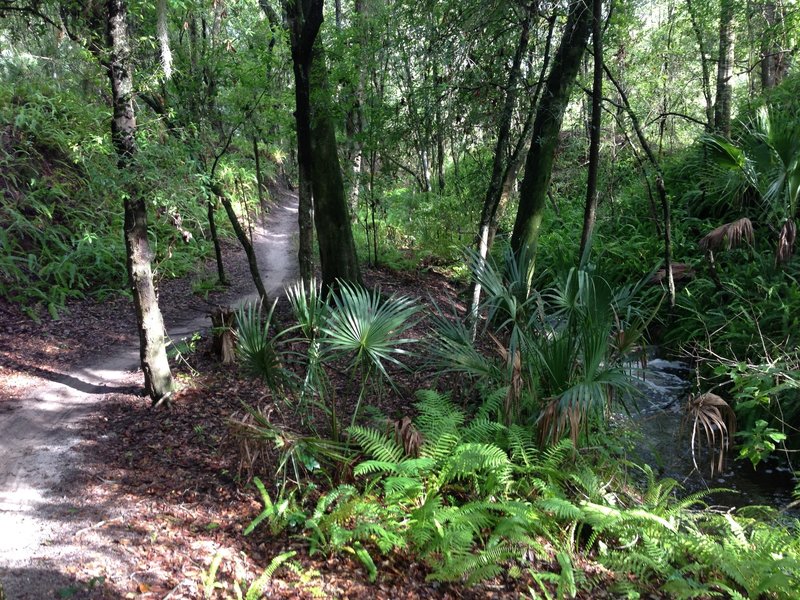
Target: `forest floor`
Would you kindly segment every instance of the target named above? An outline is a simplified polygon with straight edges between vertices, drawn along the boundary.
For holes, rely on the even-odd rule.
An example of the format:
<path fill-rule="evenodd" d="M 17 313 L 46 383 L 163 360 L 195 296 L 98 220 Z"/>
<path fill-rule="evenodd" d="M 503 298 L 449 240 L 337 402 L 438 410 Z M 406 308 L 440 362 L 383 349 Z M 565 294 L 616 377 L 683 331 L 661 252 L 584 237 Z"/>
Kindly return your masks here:
<path fill-rule="evenodd" d="M 210 324 L 209 314 L 213 307 L 257 298 L 243 253 L 234 242 L 225 246 L 225 264 L 230 287 L 202 298 L 192 292 L 192 282 L 215 275 L 213 264 L 199 277 L 167 281 L 160 284 L 160 303 L 172 341 L 188 337 L 172 364 L 181 386 L 168 410 L 150 410 L 149 399 L 141 396 L 141 373 L 137 370 L 138 346 L 129 299 L 73 302 L 59 321 L 32 322 L 11 304 L 0 304 L 0 578 L 9 600 L 56 598 L 202 598 L 213 557 L 222 557 L 216 577 L 219 598 L 232 594 L 233 581 L 253 581 L 275 555 L 304 544 L 288 539 L 243 538 L 242 530 L 259 511 L 255 493 L 238 474 L 238 451 L 229 441 L 227 419 L 241 408 L 241 400 L 256 405 L 264 396 L 263 386 L 214 361 L 206 332 Z M 268 595 L 288 597 L 426 597 L 437 594 L 417 565 L 393 565 L 374 588 L 356 563 L 341 558 L 303 558 L 289 565 L 286 576 L 274 576 Z M 272 190 L 277 199 L 263 225 L 254 228 L 254 241 L 268 293 L 274 294 L 296 278 L 296 196 L 285 190 Z M 405 288 L 418 293 L 419 280 L 406 278 Z M 384 288 L 404 285 L 386 277 Z M 385 278 L 377 271 L 370 276 L 374 284 Z"/>
<path fill-rule="evenodd" d="M 246 538 L 242 532 L 261 509 L 256 490 L 246 482 L 253 473 L 270 482 L 275 472 L 274 454 L 265 449 L 259 460 L 242 461 L 240 449 L 231 434 L 229 417 L 242 413 L 242 403 L 263 407 L 268 403 L 274 421 L 296 428 L 303 417 L 283 402 L 270 400 L 262 384 L 215 360 L 207 333 L 211 308 L 256 297 L 243 252 L 233 243 L 224 248 L 229 287 L 204 299 L 192 292 L 192 277 L 163 283 L 160 287 L 160 302 L 172 340 L 189 336 L 172 366 L 180 385 L 169 408 L 153 410 L 141 391 L 141 373 L 137 371 L 138 345 L 128 299 L 76 302 L 61 320 L 33 323 L 8 304 L 0 304 L 0 577 L 10 600 L 57 598 L 137 598 L 146 599 L 235 598 L 234 582 L 253 582 L 278 554 L 297 551 L 269 580 L 264 595 L 276 598 L 501 598 L 528 595 L 524 581 L 501 578 L 470 588 L 426 582 L 426 568 L 401 554 L 378 564 L 378 582 L 370 583 L 361 563 L 346 556 L 308 555 L 308 541 L 284 533 L 272 537 L 265 526 Z M 296 197 L 285 190 L 275 190 L 276 203 L 253 235 L 268 292 L 274 295 L 296 278 Z M 447 279 L 433 272 L 403 273 L 366 269 L 367 284 L 447 306 L 458 304 L 456 288 Z M 415 390 L 430 375 L 416 374 L 399 381 L 404 393 L 384 395 L 380 408 L 393 419 L 408 415 Z M 341 414 L 349 414 L 348 380 L 337 381 Z M 286 302 L 278 302 L 277 318 L 288 319 Z M 214 276 L 211 264 L 200 277 Z M 597 591 L 587 598 L 607 597 Z M 558 568 L 544 563 L 537 568 Z"/>

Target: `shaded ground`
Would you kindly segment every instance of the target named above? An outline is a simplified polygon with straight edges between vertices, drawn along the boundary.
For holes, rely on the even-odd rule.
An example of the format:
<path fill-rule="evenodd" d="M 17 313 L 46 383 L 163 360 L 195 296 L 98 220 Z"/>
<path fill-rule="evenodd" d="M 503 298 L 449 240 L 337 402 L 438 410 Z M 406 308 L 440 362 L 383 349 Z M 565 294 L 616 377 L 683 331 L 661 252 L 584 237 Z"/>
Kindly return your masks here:
<path fill-rule="evenodd" d="M 184 385 L 168 410 L 152 411 L 149 400 L 140 396 L 141 375 L 135 371 L 137 349 L 129 301 L 118 299 L 101 304 L 88 301 L 71 304 L 69 313 L 60 322 L 31 323 L 10 306 L 0 305 L 0 531 L 0 577 L 9 599 L 82 598 L 200 598 L 216 588 L 217 597 L 233 597 L 233 582 L 253 582 L 274 557 L 290 549 L 299 551 L 269 582 L 267 597 L 373 597 L 377 598 L 484 597 L 505 596 L 511 590 L 501 582 L 467 591 L 424 582 L 424 568 L 401 557 L 381 565 L 378 583 L 370 584 L 360 564 L 345 557 L 307 556 L 305 541 L 285 534 L 273 536 L 261 531 L 245 539 L 241 531 L 261 509 L 254 491 L 240 474 L 238 454 L 229 434 L 227 419 L 246 402 L 256 406 L 266 400 L 263 386 L 214 361 L 207 336 L 191 342 L 173 368 Z M 162 284 L 159 298 L 173 337 L 208 326 L 207 314 L 214 305 L 254 295 L 245 260 L 235 245 L 228 245 L 224 256 L 232 288 L 205 300 L 191 294 L 191 279 Z M 273 292 L 294 277 L 296 212 L 291 194 L 280 192 L 266 229 L 254 235 L 267 288 Z M 420 297 L 427 289 L 449 302 L 452 290 L 441 276 L 390 275 L 375 271 L 366 275 L 370 284 Z M 387 397 L 384 410 L 395 415 L 404 414 L 412 398 Z M 276 407 L 285 422 L 293 423 L 301 417 L 284 405 Z M 269 455 L 259 471 L 269 478 Z M 209 574 L 215 556 L 220 566 L 213 577 Z M 342 398 L 342 413 L 347 414 L 347 398 Z"/>
<path fill-rule="evenodd" d="M 35 323 L 24 317 L 15 306 L 0 304 L 0 532 L 0 581 L 4 582 L 9 598 L 48 598 L 64 592 L 63 577 L 69 577 L 80 564 L 90 564 L 96 548 L 81 538 L 96 524 L 93 508 L 87 512 L 86 492 L 75 482 L 76 472 L 87 468 L 82 440 L 97 439 L 97 431 L 87 428 L 87 419 L 97 414 L 115 394 L 139 399 L 141 374 L 137 373 L 138 351 L 130 301 L 122 298 L 102 303 L 83 301 L 71 304 L 62 320 Z M 207 316 L 213 305 L 232 302 L 251 293 L 254 287 L 239 249 L 229 243 L 224 256 L 231 287 L 205 299 L 192 295 L 192 279 L 165 282 L 160 288 L 160 301 L 172 340 L 176 341 L 211 324 Z M 293 277 L 291 233 L 296 223 L 295 197 L 281 192 L 266 225 L 274 234 L 257 231 L 254 236 L 267 289 L 275 292 Z M 99 588 L 100 579 L 88 579 Z M 93 477 L 103 479 L 102 473 L 93 472 Z"/>
<path fill-rule="evenodd" d="M 245 404 L 272 407 L 274 421 L 297 427 L 302 419 L 320 418 L 270 398 L 261 384 L 215 362 L 206 336 L 191 342 L 173 368 L 182 385 L 168 410 L 151 411 L 149 400 L 138 395 L 141 374 L 123 371 L 137 361 L 129 306 L 122 300 L 103 306 L 82 302 L 62 323 L 37 326 L 13 317 L 6 306 L 0 319 L 0 553 L 0 576 L 10 600 L 56 598 L 139 598 L 146 599 L 235 597 L 234 584 L 241 581 L 245 590 L 277 556 L 288 551 L 298 551 L 268 582 L 264 595 L 274 598 L 502 598 L 526 595 L 528 585 L 518 580 L 500 579 L 472 588 L 425 582 L 426 568 L 401 554 L 378 564 L 378 582 L 370 584 L 361 563 L 346 556 L 308 555 L 308 541 L 287 531 L 272 535 L 265 526 L 246 538 L 242 531 L 261 510 L 255 490 L 248 483 L 227 420 Z M 253 293 L 244 258 L 233 246 L 226 250 L 226 264 L 234 286 L 224 297 L 213 297 L 207 302 L 191 295 L 191 281 L 176 282 L 162 287 L 161 300 L 169 324 L 183 315 L 183 330 L 208 325 L 205 314 L 212 305 Z M 282 194 L 267 226 L 268 235 L 256 238 L 268 288 L 274 290 L 293 276 L 293 233 L 297 221 L 289 197 Z M 389 273 L 368 269 L 367 284 L 425 299 L 430 295 L 443 307 L 455 303 L 456 290 L 446 279 L 433 273 Z M 413 389 L 422 387 L 425 374 L 399 377 L 400 394 L 383 396 L 381 409 L 395 419 L 409 413 Z M 343 377 L 337 383 L 340 413 L 344 419 L 353 408 L 347 392 L 353 385 Z M 268 451 L 254 469 L 266 482 L 274 475 L 274 457 Z M 78 366 L 91 356 L 96 358 L 93 369 Z M 286 303 L 279 303 L 280 316 L 285 318 Z M 288 260 L 275 258 L 283 251 Z"/>

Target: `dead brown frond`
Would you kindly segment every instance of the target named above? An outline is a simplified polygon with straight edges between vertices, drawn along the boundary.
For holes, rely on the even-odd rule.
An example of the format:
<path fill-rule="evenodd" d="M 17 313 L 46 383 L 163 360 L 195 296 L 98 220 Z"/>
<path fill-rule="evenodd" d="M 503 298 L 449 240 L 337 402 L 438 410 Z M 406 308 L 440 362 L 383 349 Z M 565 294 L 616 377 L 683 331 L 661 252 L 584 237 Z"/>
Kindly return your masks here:
<path fill-rule="evenodd" d="M 710 393 L 704 393 L 699 395 L 690 397 L 686 407 L 686 420 L 691 426 L 691 450 L 695 468 L 698 468 L 696 458 L 697 452 L 702 446 L 701 434 L 704 434 L 708 450 L 711 456 L 710 466 L 712 475 L 716 472 L 722 470 L 725 452 L 731 439 L 735 434 L 736 421 L 734 411 L 726 401 L 716 394 Z M 714 453 L 718 455 L 714 461 Z"/>
<path fill-rule="evenodd" d="M 273 406 L 271 405 L 267 408 L 238 411 L 232 414 L 228 421 L 228 426 L 238 451 L 238 457 L 237 476 L 245 475 L 245 480 L 249 482 L 252 478 L 260 472 L 266 472 L 265 468 L 270 462 L 275 453 L 275 445 L 273 440 L 265 437 L 260 423 L 269 422 Z"/>
<path fill-rule="evenodd" d="M 409 416 L 402 419 L 390 422 L 393 426 L 395 439 L 403 448 L 407 456 L 415 457 L 419 457 L 420 450 L 424 442 L 424 438 L 420 431 L 418 430 Z"/>
<path fill-rule="evenodd" d="M 507 425 L 513 423 L 519 415 L 519 402 L 522 390 L 522 379 L 521 356 L 519 350 L 514 351 L 513 358 L 511 355 L 511 351 L 504 346 L 497 338 L 490 333 L 489 335 L 498 348 L 498 352 L 502 359 L 510 367 L 511 373 L 511 378 L 505 400 L 503 409 L 504 419 Z"/>
<path fill-rule="evenodd" d="M 573 445 L 578 448 L 578 439 L 581 428 L 587 421 L 588 406 L 584 403 L 576 402 L 571 403 L 566 409 L 560 406 L 560 398 L 554 398 L 543 409 L 538 420 L 539 434 L 539 444 L 543 446 L 556 443 L 561 440 L 568 431 Z"/>
<path fill-rule="evenodd" d="M 744 240 L 750 244 L 754 243 L 754 235 L 752 223 L 748 218 L 744 217 L 735 221 L 721 225 L 710 232 L 701 239 L 699 243 L 700 248 L 704 251 L 722 249 L 729 250 L 740 246 Z"/>
<path fill-rule="evenodd" d="M 684 263 L 672 263 L 673 280 L 676 284 L 679 283 L 685 282 L 693 278 L 695 273 L 693 268 L 689 265 Z M 654 284 L 661 284 L 666 278 L 666 270 L 661 268 L 650 278 L 649 283 Z"/>
<path fill-rule="evenodd" d="M 780 265 L 786 263 L 792 256 L 797 234 L 796 224 L 793 219 L 787 219 L 784 223 L 780 231 L 776 253 L 776 264 Z"/>

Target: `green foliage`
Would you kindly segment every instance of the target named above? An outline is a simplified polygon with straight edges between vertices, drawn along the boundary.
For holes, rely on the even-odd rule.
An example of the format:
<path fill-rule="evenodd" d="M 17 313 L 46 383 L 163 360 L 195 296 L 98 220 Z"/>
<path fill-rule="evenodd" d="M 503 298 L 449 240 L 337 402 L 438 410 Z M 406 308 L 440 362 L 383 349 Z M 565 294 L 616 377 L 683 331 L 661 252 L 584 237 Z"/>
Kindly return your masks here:
<path fill-rule="evenodd" d="M 430 344 L 431 361 L 437 370 L 461 372 L 475 379 L 484 390 L 505 389 L 505 397 L 497 408 L 507 424 L 522 422 L 536 423 L 541 441 L 556 441 L 568 433 L 575 444 L 588 433 L 593 422 L 602 422 L 606 408 L 617 397 L 630 390 L 629 377 L 619 364 L 637 342 L 649 321 L 635 302 L 643 283 L 613 290 L 607 281 L 589 267 L 574 268 L 554 277 L 550 287 L 540 292 L 532 289 L 533 262 L 527 257 L 518 258 L 507 249 L 500 265 L 490 259 L 482 270 L 477 268 L 477 258 L 473 257 L 473 271 L 486 293 L 482 307 L 487 311 L 487 333 L 497 348 L 499 357 L 488 357 L 478 350 L 466 325 L 451 322 L 440 314 L 434 321 L 437 331 Z"/>
<path fill-rule="evenodd" d="M 407 455 L 397 440 L 378 429 L 356 427 L 350 432 L 366 456 L 354 469 L 358 485 L 341 485 L 322 495 L 312 509 L 307 509 L 303 527 L 312 551 L 346 551 L 361 559 L 371 580 L 378 576 L 376 556 L 398 551 L 411 554 L 431 567 L 430 580 L 477 582 L 529 563 L 531 554 L 542 559 L 553 551 L 561 575 L 531 573 L 532 581 L 557 583 L 559 597 L 571 597 L 594 584 L 575 569 L 576 560 L 597 562 L 614 571 L 616 592 L 631 593 L 657 585 L 678 599 L 723 593 L 733 596 L 791 598 L 798 583 L 800 552 L 797 522 L 769 524 L 746 515 L 695 510 L 702 493 L 678 500 L 675 480 L 657 480 L 651 468 L 642 466 L 642 493 L 617 477 L 619 472 L 586 462 L 567 441 L 540 451 L 530 429 L 469 416 L 440 393 L 419 392 L 415 425 L 425 438 L 418 456 Z"/>
<path fill-rule="evenodd" d="M 283 366 L 275 337 L 270 331 L 276 300 L 264 317 L 261 302 L 245 304 L 236 311 L 236 325 L 237 351 L 242 359 L 243 366 L 252 375 L 262 378 L 269 388 L 276 392 L 281 391 L 288 381 L 289 374 Z"/>
<path fill-rule="evenodd" d="M 125 185 L 146 197 L 151 214 L 150 241 L 155 253 L 154 263 L 156 278 L 181 276 L 191 271 L 210 249 L 202 235 L 205 220 L 202 206 L 193 200 L 199 191 L 183 164 L 175 158 L 184 154 L 185 149 L 169 140 L 162 144 L 156 141 L 161 135 L 156 122 L 141 124 L 135 176 L 119 173 L 110 140 L 110 116 L 106 107 L 87 102 L 77 90 L 58 85 L 37 72 L 8 75 L 0 89 L 0 179 L 4 192 L 0 198 L 0 220 L 5 225 L 0 233 L 0 294 L 24 306 L 29 315 L 36 317 L 43 308 L 55 318 L 69 299 L 91 295 L 100 299 L 127 289 L 124 242 L 122 233 L 123 199 Z M 194 232 L 192 241 L 185 242 L 173 223 L 173 216 L 179 215 L 184 231 Z"/>
<path fill-rule="evenodd" d="M 257 600 L 262 597 L 266 584 L 272 577 L 279 567 L 289 559 L 296 555 L 296 551 L 288 551 L 275 556 L 261 574 L 249 587 L 245 596 L 246 600 Z"/>

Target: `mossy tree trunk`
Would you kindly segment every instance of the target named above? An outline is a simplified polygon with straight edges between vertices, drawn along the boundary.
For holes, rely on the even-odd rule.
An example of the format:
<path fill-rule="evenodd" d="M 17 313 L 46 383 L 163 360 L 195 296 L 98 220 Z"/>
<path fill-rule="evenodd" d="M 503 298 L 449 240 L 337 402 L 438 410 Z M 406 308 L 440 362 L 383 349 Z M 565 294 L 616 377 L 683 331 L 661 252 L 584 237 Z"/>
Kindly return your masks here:
<path fill-rule="evenodd" d="M 599 201 L 598 182 L 600 155 L 600 132 L 602 121 L 603 50 L 602 37 L 602 0 L 594 0 L 592 27 L 593 53 L 594 60 L 593 73 L 592 101 L 590 131 L 590 140 L 589 159 L 583 227 L 578 258 L 580 263 L 592 236 L 596 219 L 597 206 Z"/>
<path fill-rule="evenodd" d="M 735 13 L 733 0 L 721 0 L 720 9 L 719 42 L 719 54 L 717 66 L 716 96 L 714 110 L 714 130 L 725 137 L 730 137 L 731 129 L 732 94 L 732 86 L 731 82 L 734 58 L 734 43 L 735 39 L 734 20 Z"/>
<path fill-rule="evenodd" d="M 532 143 L 527 157 L 524 177 L 521 185 L 519 205 L 512 236 L 512 249 L 519 255 L 525 253 L 531 260 L 534 256 L 544 212 L 558 138 L 572 86 L 578 73 L 588 43 L 593 11 L 594 0 L 572 0 L 567 22 L 538 106 L 533 128 Z"/>
<path fill-rule="evenodd" d="M 295 79 L 296 119 L 301 200 L 310 182 L 314 205 L 314 223 L 317 233 L 323 287 L 332 286 L 339 280 L 362 282 L 351 227 L 333 124 L 330 114 L 330 99 L 324 53 L 317 36 L 323 19 L 322 12 L 323 0 L 295 0 L 285 4 L 289 26 Z M 300 206 L 301 233 L 308 210 Z M 301 276 L 304 262 L 310 258 L 303 253 L 301 238 Z"/>
<path fill-rule="evenodd" d="M 145 389 L 155 405 L 170 397 L 173 384 L 165 347 L 165 331 L 154 285 L 151 264 L 153 256 L 148 239 L 147 213 L 146 204 L 135 182 L 136 156 L 137 149 L 135 140 L 136 124 L 132 96 L 132 69 L 130 61 L 131 48 L 128 35 L 127 4 L 125 0 L 108 0 L 107 5 L 107 24 L 106 37 L 109 53 L 106 65 L 112 92 L 112 139 L 118 158 L 118 167 L 128 185 L 124 202 L 124 233 L 128 274 L 135 307 L 138 333 L 140 340 L 140 360 L 145 379 Z"/>

